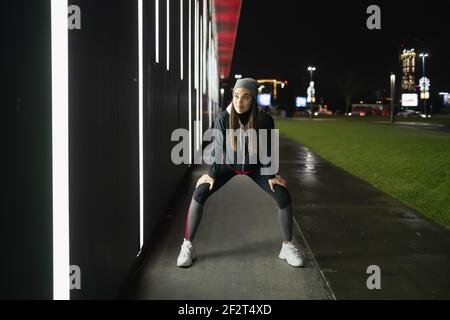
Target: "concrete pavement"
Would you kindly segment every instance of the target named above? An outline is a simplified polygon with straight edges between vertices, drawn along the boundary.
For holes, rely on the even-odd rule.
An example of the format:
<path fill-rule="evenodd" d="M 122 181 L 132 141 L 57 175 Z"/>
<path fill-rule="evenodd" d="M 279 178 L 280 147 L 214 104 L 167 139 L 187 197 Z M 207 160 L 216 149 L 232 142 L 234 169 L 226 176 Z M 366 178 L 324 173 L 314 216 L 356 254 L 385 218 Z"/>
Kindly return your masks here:
<path fill-rule="evenodd" d="M 450 231 L 430 221 L 411 208 L 381 191 L 368 183 L 324 160 L 306 148 L 290 140 L 284 140 L 281 144 L 282 174 L 288 178 L 291 195 L 297 208 L 294 215 L 324 275 L 337 299 L 450 299 Z M 368 290 L 366 281 L 372 273 L 367 274 L 367 268 L 373 265 L 379 266 L 381 273 L 381 289 Z"/>
<path fill-rule="evenodd" d="M 128 297 L 135 299 L 160 299 L 177 300 L 204 299 L 209 300 L 298 299 L 332 299 L 333 297 L 321 273 L 298 228 L 294 227 L 294 241 L 302 252 L 305 259 L 305 266 L 301 268 L 292 267 L 278 257 L 282 241 L 277 219 L 277 208 L 271 197 L 267 194 L 247 176 L 236 176 L 210 198 L 205 205 L 203 217 L 194 243 L 198 257 L 190 268 L 177 268 L 176 262 L 183 236 L 187 210 L 196 180 L 205 172 L 206 166 L 200 166 L 193 171 L 186 187 L 179 195 L 181 202 L 171 208 L 166 220 L 152 247 L 142 267 L 136 274 Z"/>
<path fill-rule="evenodd" d="M 280 174 L 287 179 L 294 206 L 294 240 L 305 254 L 306 268 L 293 268 L 277 258 L 281 243 L 280 232 L 276 217 L 276 203 L 246 176 L 237 176 L 209 199 L 205 206 L 203 218 L 195 242 L 198 258 L 190 269 L 176 268 L 176 260 L 182 240 L 187 209 L 196 179 L 205 172 L 206 167 L 200 166 L 191 172 L 174 203 L 146 255 L 144 261 L 136 271 L 128 287 L 128 298 L 140 299 L 335 299 L 450 299 L 450 231 L 435 224 L 404 204 L 349 173 L 322 159 L 308 149 L 284 137 L 280 141 Z M 366 273 L 369 266 L 379 266 L 381 289 L 368 289 L 367 280 L 373 273 Z"/>

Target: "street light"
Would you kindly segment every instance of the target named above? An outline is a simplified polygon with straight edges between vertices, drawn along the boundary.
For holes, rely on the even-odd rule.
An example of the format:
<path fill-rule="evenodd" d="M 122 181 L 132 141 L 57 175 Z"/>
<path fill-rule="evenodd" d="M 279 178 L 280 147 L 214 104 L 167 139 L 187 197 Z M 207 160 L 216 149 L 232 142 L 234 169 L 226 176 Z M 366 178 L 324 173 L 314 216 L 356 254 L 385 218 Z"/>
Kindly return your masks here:
<path fill-rule="evenodd" d="M 393 122 L 395 121 L 394 116 L 394 105 L 395 87 L 395 74 L 391 73 L 390 80 L 391 105 L 391 122 Z"/>
<path fill-rule="evenodd" d="M 235 77 L 237 79 L 241 79 L 242 77 L 242 75 L 240 74 L 236 74 Z"/>
<path fill-rule="evenodd" d="M 307 69 L 310 73 L 310 84 L 307 90 L 308 98 L 307 100 L 310 104 L 310 117 L 312 120 L 313 116 L 313 104 L 315 101 L 315 96 L 314 98 L 315 92 L 313 78 L 313 73 L 316 69 L 315 67 L 311 66 L 310 65 Z"/>
<path fill-rule="evenodd" d="M 309 66 L 307 70 L 310 71 L 310 81 L 314 80 L 313 79 L 313 71 L 317 70 L 315 69 L 317 68 Z"/>
<path fill-rule="evenodd" d="M 422 59 L 423 79 L 424 83 L 425 86 L 425 58 L 429 56 L 428 53 L 422 53 L 418 56 L 421 57 Z M 427 115 L 426 104 L 426 93 L 425 88 L 421 95 L 422 96 L 424 112 L 426 116 Z M 422 87 L 421 90 L 422 92 Z"/>

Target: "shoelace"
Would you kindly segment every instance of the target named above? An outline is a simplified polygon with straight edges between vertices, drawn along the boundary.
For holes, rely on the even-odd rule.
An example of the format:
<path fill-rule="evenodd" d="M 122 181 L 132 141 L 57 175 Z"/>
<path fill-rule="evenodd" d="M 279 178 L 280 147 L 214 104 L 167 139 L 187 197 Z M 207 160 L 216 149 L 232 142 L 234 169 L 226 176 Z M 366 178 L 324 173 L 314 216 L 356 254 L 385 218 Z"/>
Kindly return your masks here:
<path fill-rule="evenodd" d="M 291 254 L 297 256 L 299 255 L 298 249 L 296 247 L 292 246 L 293 247 L 287 247 L 288 254 Z"/>
<path fill-rule="evenodd" d="M 182 246 L 181 255 L 184 257 L 189 257 L 191 253 L 191 251 L 188 247 L 184 246 Z"/>

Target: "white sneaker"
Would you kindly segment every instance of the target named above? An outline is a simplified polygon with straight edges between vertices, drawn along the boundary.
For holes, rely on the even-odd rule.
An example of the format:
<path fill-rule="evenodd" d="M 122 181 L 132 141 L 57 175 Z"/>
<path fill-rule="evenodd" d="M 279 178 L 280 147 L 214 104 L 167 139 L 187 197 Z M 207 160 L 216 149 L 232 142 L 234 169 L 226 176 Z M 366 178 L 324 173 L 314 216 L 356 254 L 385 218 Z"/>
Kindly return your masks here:
<path fill-rule="evenodd" d="M 191 241 L 185 240 L 184 240 L 182 245 L 181 246 L 181 250 L 177 259 L 177 266 L 180 267 L 190 267 L 195 259 L 196 257 L 194 249 L 192 244 Z"/>
<path fill-rule="evenodd" d="M 298 250 L 294 245 L 290 243 L 286 244 L 283 243 L 282 246 L 279 256 L 280 259 L 287 260 L 288 264 L 292 266 L 298 267 L 302 267 L 303 265 L 303 260 Z"/>

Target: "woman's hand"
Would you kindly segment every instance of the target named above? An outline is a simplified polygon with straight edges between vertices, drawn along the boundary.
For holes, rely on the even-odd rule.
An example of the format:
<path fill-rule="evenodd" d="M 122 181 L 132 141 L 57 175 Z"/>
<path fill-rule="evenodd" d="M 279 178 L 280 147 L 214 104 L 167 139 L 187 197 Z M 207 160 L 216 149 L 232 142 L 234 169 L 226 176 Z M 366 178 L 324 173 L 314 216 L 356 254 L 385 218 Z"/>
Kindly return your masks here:
<path fill-rule="evenodd" d="M 211 190 L 213 186 L 214 182 L 214 178 L 210 177 L 208 174 L 204 174 L 204 175 L 200 177 L 198 181 L 197 180 L 196 188 L 201 184 L 205 183 L 209 183 L 210 185 L 209 191 L 210 190 Z"/>
<path fill-rule="evenodd" d="M 271 192 L 275 192 L 274 187 L 277 183 L 278 184 L 287 188 L 287 182 L 284 178 L 279 175 L 276 175 L 275 177 L 269 180 L 268 180 L 270 188 L 273 191 Z"/>

